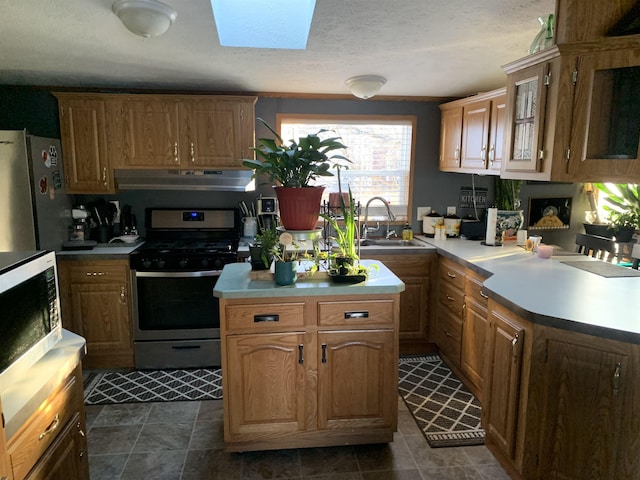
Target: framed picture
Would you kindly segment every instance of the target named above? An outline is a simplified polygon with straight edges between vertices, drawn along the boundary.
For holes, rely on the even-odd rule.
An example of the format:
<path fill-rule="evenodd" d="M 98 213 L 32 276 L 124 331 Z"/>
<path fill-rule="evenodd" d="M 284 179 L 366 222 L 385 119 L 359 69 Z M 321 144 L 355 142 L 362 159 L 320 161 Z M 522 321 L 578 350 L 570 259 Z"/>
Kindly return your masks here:
<path fill-rule="evenodd" d="M 555 197 L 551 198 L 529 198 L 529 204 L 528 229 L 532 230 L 567 229 L 570 227 L 572 197 Z"/>

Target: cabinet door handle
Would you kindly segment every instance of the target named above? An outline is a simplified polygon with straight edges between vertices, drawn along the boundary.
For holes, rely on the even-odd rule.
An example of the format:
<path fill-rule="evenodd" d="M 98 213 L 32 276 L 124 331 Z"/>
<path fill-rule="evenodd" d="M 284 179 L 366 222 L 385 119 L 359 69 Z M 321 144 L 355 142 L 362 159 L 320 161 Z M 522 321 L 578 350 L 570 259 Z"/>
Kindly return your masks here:
<path fill-rule="evenodd" d="M 178 142 L 175 142 L 174 145 L 174 163 L 178 164 L 179 162 L 179 161 Z"/>
<path fill-rule="evenodd" d="M 56 415 L 51 423 L 39 436 L 39 441 L 43 440 L 46 436 L 52 433 L 58 428 L 60 420 L 59 418 L 59 414 L 56 414 Z"/>
<path fill-rule="evenodd" d="M 126 299 L 126 290 L 124 286 L 122 288 L 121 286 L 121 291 L 120 295 L 122 304 L 126 305 L 127 304 Z"/>
<path fill-rule="evenodd" d="M 277 314 L 263 314 L 259 315 L 254 315 L 254 323 L 265 322 L 278 322 L 279 320 L 279 315 Z"/>
<path fill-rule="evenodd" d="M 301 343 L 298 347 L 298 363 L 302 365 L 304 362 L 303 353 L 303 349 L 304 347 Z"/>
<path fill-rule="evenodd" d="M 482 290 L 481 288 L 480 291 L 480 296 L 483 298 L 488 299 L 489 297 L 489 296 L 485 294 Z"/>
<path fill-rule="evenodd" d="M 612 380 L 613 394 L 614 396 L 618 396 L 620 387 L 621 369 L 621 363 L 617 362 L 615 367 L 613 376 Z"/>
<path fill-rule="evenodd" d="M 106 188 L 108 186 L 107 177 L 107 168 L 105 167 L 103 167 L 102 178 L 103 184 Z"/>
<path fill-rule="evenodd" d="M 460 156 L 460 147 L 458 146 L 456 146 L 454 153 L 454 158 L 457 160 L 459 160 Z"/>
<path fill-rule="evenodd" d="M 190 142 L 190 151 L 191 163 L 195 163 L 194 147 L 194 143 L 192 142 Z"/>
<path fill-rule="evenodd" d="M 456 274 L 452 273 L 448 271 L 447 274 L 448 277 L 451 278 L 456 278 Z"/>
<path fill-rule="evenodd" d="M 518 356 L 518 348 L 519 338 L 519 334 L 516 333 L 513 338 L 511 344 L 512 342 L 512 355 L 514 358 Z"/>
<path fill-rule="evenodd" d="M 481 149 L 480 156 L 482 161 L 485 162 L 486 158 L 487 148 L 486 143 Z"/>
<path fill-rule="evenodd" d="M 445 330 L 444 331 L 445 336 L 450 338 L 451 336 L 452 338 L 452 334 L 449 331 Z"/>
<path fill-rule="evenodd" d="M 495 160 L 495 146 L 493 143 L 490 147 L 489 152 L 489 159 L 490 165 L 493 165 Z"/>
<path fill-rule="evenodd" d="M 453 302 L 455 299 L 452 297 L 448 295 L 446 295 L 446 299 L 451 302 Z"/>
<path fill-rule="evenodd" d="M 369 318 L 369 312 L 367 311 L 353 311 L 349 312 L 344 312 L 344 319 L 354 319 L 365 318 Z"/>
<path fill-rule="evenodd" d="M 321 363 L 327 363 L 327 359 L 326 354 L 327 345 L 326 344 L 322 344 L 322 354 Z"/>

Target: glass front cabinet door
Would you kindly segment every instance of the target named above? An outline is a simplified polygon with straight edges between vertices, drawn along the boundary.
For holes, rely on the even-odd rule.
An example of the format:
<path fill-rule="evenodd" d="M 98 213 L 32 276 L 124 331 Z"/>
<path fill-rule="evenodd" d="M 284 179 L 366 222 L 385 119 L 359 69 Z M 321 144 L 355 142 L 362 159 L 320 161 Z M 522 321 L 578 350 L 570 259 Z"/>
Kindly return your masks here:
<path fill-rule="evenodd" d="M 522 70 L 510 75 L 507 87 L 507 103 L 509 110 L 507 114 L 507 128 L 505 132 L 507 149 L 504 170 L 514 172 L 540 172 L 543 158 L 543 144 L 544 138 L 546 98 L 549 68 L 547 63 L 541 63 Z"/>
<path fill-rule="evenodd" d="M 572 178 L 595 181 L 603 180 L 625 182 L 640 178 L 640 48 L 607 51 L 581 55 L 578 63 L 573 110 L 573 119 L 569 157 L 569 173 Z"/>

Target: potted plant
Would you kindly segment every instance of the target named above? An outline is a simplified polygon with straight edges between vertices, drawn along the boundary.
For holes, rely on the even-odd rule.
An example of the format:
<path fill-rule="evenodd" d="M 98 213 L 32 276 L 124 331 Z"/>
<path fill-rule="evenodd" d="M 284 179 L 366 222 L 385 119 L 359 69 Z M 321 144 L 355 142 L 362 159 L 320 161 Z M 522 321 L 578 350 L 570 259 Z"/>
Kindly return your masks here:
<path fill-rule="evenodd" d="M 595 183 L 592 185 L 604 193 L 604 205 L 601 207 L 609 214 L 609 231 L 612 232 L 618 242 L 627 242 L 631 241 L 634 231 L 639 228 L 640 210 L 640 186 L 636 184 L 627 184 Z"/>
<path fill-rule="evenodd" d="M 285 229 L 295 231 L 306 231 L 315 229 L 319 215 L 321 199 L 325 187 L 309 185 L 311 181 L 323 176 L 334 176 L 330 169 L 340 160 L 350 162 L 347 158 L 335 152 L 347 148 L 340 141 L 339 136 L 321 139 L 320 135 L 328 131 L 323 129 L 316 133 L 299 138 L 297 142 L 291 139 L 287 145 L 274 129 L 260 118 L 258 119 L 276 138 L 260 138 L 258 147 L 253 148 L 257 158 L 244 160 L 243 165 L 254 170 L 254 178 L 263 174 L 278 185 L 274 188 L 279 201 L 280 221 Z"/>
<path fill-rule="evenodd" d="M 523 181 L 512 179 L 503 179 L 499 177 L 495 177 L 494 185 L 495 187 L 495 204 L 498 210 L 497 215 L 497 236 L 514 237 L 516 233 L 524 224 L 524 216 L 523 211 L 519 208 L 521 203 L 519 196 Z"/>
<path fill-rule="evenodd" d="M 334 234 L 331 238 L 335 241 L 336 247 L 336 251 L 331 254 L 329 266 L 329 275 L 335 281 L 347 283 L 357 283 L 365 280 L 368 276 L 368 272 L 367 268 L 359 264 L 359 257 L 357 247 L 358 240 L 357 215 L 355 202 L 353 200 L 351 189 L 349 189 L 347 202 L 342 194 L 339 196 L 340 206 L 340 210 L 342 214 L 342 225 L 336 216 L 325 213 L 320 214 L 332 229 Z"/>
<path fill-rule="evenodd" d="M 275 259 L 274 266 L 274 278 L 276 285 L 284 286 L 294 284 L 297 280 L 298 246 L 293 240 L 293 236 L 288 232 L 282 232 L 279 236 L 272 250 L 273 258 Z M 293 247 L 293 250 L 287 247 Z"/>
<path fill-rule="evenodd" d="M 250 243 L 249 247 L 252 266 L 252 270 L 264 270 L 269 268 L 273 260 L 273 251 L 278 241 L 278 234 L 275 222 L 271 222 L 267 224 L 258 217 L 259 230 L 255 237 L 254 241 Z"/>

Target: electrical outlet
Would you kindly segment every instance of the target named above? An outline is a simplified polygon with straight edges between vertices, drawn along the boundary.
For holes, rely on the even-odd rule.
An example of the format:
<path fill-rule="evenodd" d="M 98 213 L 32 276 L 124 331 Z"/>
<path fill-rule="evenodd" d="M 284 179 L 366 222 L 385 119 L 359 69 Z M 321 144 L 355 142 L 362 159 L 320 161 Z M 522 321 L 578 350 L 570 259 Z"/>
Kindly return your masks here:
<path fill-rule="evenodd" d="M 447 215 L 456 215 L 456 207 L 454 206 L 447 206 Z"/>
<path fill-rule="evenodd" d="M 428 215 L 431 211 L 431 207 L 417 207 L 417 219 L 418 221 L 422 221 L 422 218 L 426 215 Z"/>
<path fill-rule="evenodd" d="M 110 203 L 114 205 L 116 208 L 116 213 L 114 216 L 113 223 L 120 223 L 120 211 L 121 213 L 119 201 L 110 201 Z"/>

